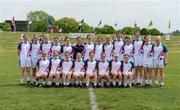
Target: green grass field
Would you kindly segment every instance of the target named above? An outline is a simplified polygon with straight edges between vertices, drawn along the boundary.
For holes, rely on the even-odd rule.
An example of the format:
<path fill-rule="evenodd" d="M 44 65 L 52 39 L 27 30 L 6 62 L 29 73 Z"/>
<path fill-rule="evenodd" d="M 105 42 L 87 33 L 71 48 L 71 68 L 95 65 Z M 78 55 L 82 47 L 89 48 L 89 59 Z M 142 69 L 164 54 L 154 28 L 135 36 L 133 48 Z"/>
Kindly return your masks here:
<path fill-rule="evenodd" d="M 85 88 L 44 88 L 25 86 L 19 86 L 19 77 L 20 77 L 18 65 L 18 58 L 16 54 L 16 49 L 18 41 L 19 43 L 21 33 L 7 33 L 3 32 L 5 33 L 0 33 L 0 110 L 91 110 L 89 91 Z M 131 89 L 127 88 L 120 89 L 116 88 L 98 88 L 94 89 L 94 93 L 97 100 L 98 108 L 101 110 L 180 110 L 180 36 L 173 36 L 170 41 L 164 41 L 164 37 L 163 39 L 164 45 L 165 43 L 169 50 L 168 54 L 169 56 L 168 64 L 165 70 L 165 80 L 166 84 L 164 88 L 135 88 Z M 103 35 L 96 35 L 99 36 L 105 36 Z M 31 35 L 34 33 L 28 33 Z M 153 36 L 152 40 L 155 38 Z"/>

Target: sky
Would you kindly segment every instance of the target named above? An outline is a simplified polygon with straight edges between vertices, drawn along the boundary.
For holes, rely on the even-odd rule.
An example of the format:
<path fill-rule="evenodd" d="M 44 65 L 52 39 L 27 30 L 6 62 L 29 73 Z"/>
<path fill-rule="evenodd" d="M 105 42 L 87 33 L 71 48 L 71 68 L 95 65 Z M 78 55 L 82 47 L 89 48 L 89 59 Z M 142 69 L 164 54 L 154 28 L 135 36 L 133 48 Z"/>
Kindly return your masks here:
<path fill-rule="evenodd" d="M 26 20 L 26 16 L 28 12 L 38 10 L 44 10 L 50 15 L 54 16 L 55 20 L 64 17 L 72 17 L 78 20 L 79 21 L 84 18 L 84 21 L 90 25 L 91 26 L 97 26 L 100 20 L 102 20 L 102 25 L 107 24 L 114 26 L 116 22 L 118 26 L 114 28 L 116 29 L 120 29 L 126 26 L 134 26 L 134 23 L 136 20 L 137 26 L 144 27 L 148 27 L 149 22 L 152 20 L 153 22 L 153 27 L 158 29 L 159 30 L 164 33 L 169 32 L 168 25 L 169 19 L 171 22 L 171 30 L 169 31 L 173 31 L 179 29 L 180 31 L 180 0 L 0 0 L 0 22 L 4 22 L 6 19 L 11 20 L 13 16 L 15 16 L 15 20 Z"/>

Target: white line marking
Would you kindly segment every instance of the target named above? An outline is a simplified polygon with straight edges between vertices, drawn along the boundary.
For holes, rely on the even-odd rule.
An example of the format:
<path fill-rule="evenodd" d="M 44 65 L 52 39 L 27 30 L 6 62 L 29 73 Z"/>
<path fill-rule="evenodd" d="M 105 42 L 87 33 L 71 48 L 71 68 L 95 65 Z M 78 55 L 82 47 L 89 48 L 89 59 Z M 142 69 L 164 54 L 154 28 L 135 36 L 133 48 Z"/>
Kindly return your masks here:
<path fill-rule="evenodd" d="M 90 87 L 88 90 L 89 90 L 90 99 L 91 103 L 91 110 L 99 110 L 98 107 L 96 100 L 96 98 L 94 94 L 94 89 Z"/>

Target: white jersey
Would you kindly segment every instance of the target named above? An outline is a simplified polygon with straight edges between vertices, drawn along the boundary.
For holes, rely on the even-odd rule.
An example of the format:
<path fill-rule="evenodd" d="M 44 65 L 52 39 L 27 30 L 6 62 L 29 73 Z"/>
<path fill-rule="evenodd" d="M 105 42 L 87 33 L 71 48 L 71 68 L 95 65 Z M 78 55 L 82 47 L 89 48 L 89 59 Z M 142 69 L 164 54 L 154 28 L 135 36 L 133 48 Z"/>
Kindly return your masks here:
<path fill-rule="evenodd" d="M 143 58 L 153 57 L 153 44 L 149 43 L 148 44 L 144 44 L 143 47 Z"/>
<path fill-rule="evenodd" d="M 132 71 L 134 67 L 134 63 L 130 61 L 129 60 L 127 64 L 124 60 L 122 63 L 122 72 L 125 73 L 132 72 Z"/>
<path fill-rule="evenodd" d="M 126 44 L 128 43 L 124 44 L 123 48 L 124 54 L 128 54 L 131 58 L 132 57 L 134 52 L 134 48 L 132 43 L 128 44 Z"/>
<path fill-rule="evenodd" d="M 120 71 L 121 69 L 121 61 L 120 60 L 116 61 L 115 60 L 111 60 L 111 73 L 116 73 Z"/>
<path fill-rule="evenodd" d="M 47 55 L 50 55 L 52 44 L 51 42 L 46 42 L 48 43 L 44 42 L 41 44 L 41 50 L 47 53 Z"/>
<path fill-rule="evenodd" d="M 79 61 L 75 60 L 74 63 L 74 72 L 79 73 L 86 71 L 85 70 L 84 65 L 85 67 L 85 62 L 82 60 Z"/>
<path fill-rule="evenodd" d="M 118 53 L 119 54 L 120 53 L 124 43 L 122 39 L 118 40 L 115 40 L 113 41 L 114 53 Z"/>
<path fill-rule="evenodd" d="M 19 51 L 20 49 L 20 58 L 26 58 L 30 57 L 30 47 L 31 47 L 29 42 L 25 43 L 26 42 L 23 42 L 19 43 L 17 48 L 18 48 Z"/>
<path fill-rule="evenodd" d="M 84 56 L 84 60 L 90 59 L 89 58 L 89 53 L 93 51 L 94 51 L 94 45 L 92 41 L 89 45 L 89 43 L 85 43 L 84 46 L 85 51 Z"/>
<path fill-rule="evenodd" d="M 37 65 L 39 69 L 39 74 L 43 74 L 48 72 L 49 71 L 50 61 L 48 59 L 42 60 L 44 59 L 40 59 L 37 61 Z"/>
<path fill-rule="evenodd" d="M 155 45 L 153 48 L 154 55 L 154 59 L 164 59 L 166 51 L 167 52 L 168 52 L 167 48 L 165 48 L 167 47 L 161 44 L 159 45 Z"/>
<path fill-rule="evenodd" d="M 65 59 L 61 61 L 62 72 L 65 73 L 69 73 L 73 67 L 73 61 L 71 59 L 67 60 L 66 61 Z"/>
<path fill-rule="evenodd" d="M 109 62 L 106 60 L 104 63 L 101 59 L 98 63 L 98 72 L 101 73 L 105 73 L 109 72 Z"/>
<path fill-rule="evenodd" d="M 100 60 L 101 58 L 101 54 L 103 51 L 103 44 L 98 45 L 100 44 L 95 44 L 95 50 L 94 48 L 95 54 L 95 58 L 96 60 Z"/>
<path fill-rule="evenodd" d="M 97 72 L 97 60 L 90 61 L 89 59 L 87 60 L 86 60 L 85 64 L 86 62 L 86 73 L 88 74 L 92 74 L 96 72 Z"/>
<path fill-rule="evenodd" d="M 73 50 L 73 48 L 71 44 L 70 45 L 66 46 L 68 45 L 63 45 L 61 49 L 61 51 L 63 54 L 64 56 L 64 53 L 68 52 L 70 55 L 71 56 L 72 56 Z"/>
<path fill-rule="evenodd" d="M 51 52 L 53 53 L 54 51 L 58 51 L 59 54 L 61 50 L 61 46 L 59 42 L 58 44 L 52 44 Z"/>
<path fill-rule="evenodd" d="M 109 62 L 112 58 L 113 46 L 113 44 L 112 43 L 106 44 L 108 43 L 104 43 L 103 46 L 103 50 L 106 54 L 106 58 Z"/>
<path fill-rule="evenodd" d="M 61 60 L 59 58 L 55 59 L 56 58 L 51 58 L 50 61 L 50 71 L 51 69 L 50 73 L 56 73 L 58 70 L 59 72 Z"/>
<path fill-rule="evenodd" d="M 144 41 L 140 38 L 138 39 L 137 39 L 133 41 L 134 49 L 134 55 L 137 56 L 142 55 L 142 49 L 143 43 Z"/>
<path fill-rule="evenodd" d="M 39 58 L 40 57 L 39 53 L 40 51 L 41 45 L 38 41 L 37 43 L 33 42 L 35 43 L 31 43 L 31 50 L 30 48 L 31 52 L 31 57 L 35 58 Z"/>

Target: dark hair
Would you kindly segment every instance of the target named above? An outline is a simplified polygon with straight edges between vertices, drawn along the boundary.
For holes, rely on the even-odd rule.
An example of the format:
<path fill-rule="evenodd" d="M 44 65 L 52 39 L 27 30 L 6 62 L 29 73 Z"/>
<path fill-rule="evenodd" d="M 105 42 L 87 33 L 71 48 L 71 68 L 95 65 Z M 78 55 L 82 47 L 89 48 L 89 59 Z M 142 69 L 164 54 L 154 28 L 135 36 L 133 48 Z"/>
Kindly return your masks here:
<path fill-rule="evenodd" d="M 80 37 L 79 35 L 76 39 L 77 40 L 82 38 Z"/>
<path fill-rule="evenodd" d="M 144 37 L 144 39 L 148 37 L 146 34 Z"/>
<path fill-rule="evenodd" d="M 104 54 L 106 57 L 106 53 L 104 51 L 103 53 L 102 51 L 101 56 Z"/>
<path fill-rule="evenodd" d="M 129 56 L 128 54 L 124 54 L 124 58 L 126 56 L 130 57 Z"/>
<path fill-rule="evenodd" d="M 64 38 L 64 42 L 65 41 L 70 38 L 67 36 Z"/>
<path fill-rule="evenodd" d="M 94 55 L 94 52 L 92 51 L 88 54 L 90 55 L 92 52 Z"/>
<path fill-rule="evenodd" d="M 88 33 L 87 38 L 92 35 L 90 33 L 89 35 Z"/>
<path fill-rule="evenodd" d="M 56 37 L 54 37 L 54 41 L 56 39 L 60 40 L 59 39 L 56 35 Z"/>

